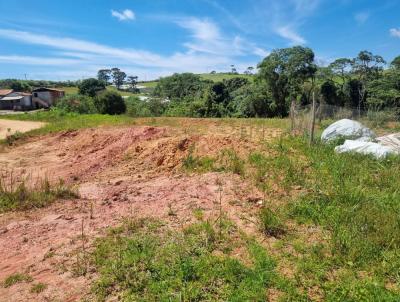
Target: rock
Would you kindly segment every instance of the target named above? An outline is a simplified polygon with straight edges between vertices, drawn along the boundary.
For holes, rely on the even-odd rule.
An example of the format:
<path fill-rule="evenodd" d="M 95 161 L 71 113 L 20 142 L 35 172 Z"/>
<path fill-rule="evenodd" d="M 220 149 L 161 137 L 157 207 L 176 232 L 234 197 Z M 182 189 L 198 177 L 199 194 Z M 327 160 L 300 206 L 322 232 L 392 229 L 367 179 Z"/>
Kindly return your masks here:
<path fill-rule="evenodd" d="M 360 139 L 363 141 L 370 141 L 374 139 L 375 135 L 373 131 L 359 123 L 359 122 L 347 119 L 342 119 L 332 124 L 327 128 L 323 132 L 321 136 L 321 140 L 325 142 L 333 141 L 334 140 L 340 138 Z"/>

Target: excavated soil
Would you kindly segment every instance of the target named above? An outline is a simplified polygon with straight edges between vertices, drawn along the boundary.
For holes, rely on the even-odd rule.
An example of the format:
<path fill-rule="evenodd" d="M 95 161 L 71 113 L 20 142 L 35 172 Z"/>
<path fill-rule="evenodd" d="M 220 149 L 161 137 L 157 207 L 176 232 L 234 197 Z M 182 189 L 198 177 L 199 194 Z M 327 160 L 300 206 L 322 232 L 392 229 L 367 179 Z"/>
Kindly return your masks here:
<path fill-rule="evenodd" d="M 0 287 L 0 301 L 79 301 L 89 292 L 93 274 L 89 274 L 84 277 L 74 274 L 77 251 L 88 249 L 95 238 L 102 235 L 108 227 L 118 225 L 125 218 L 153 217 L 162 219 L 178 229 L 194 220 L 193 210 L 202 209 L 206 217 L 218 217 L 221 202 L 223 211 L 245 231 L 255 234 L 254 215 L 262 195 L 250 184 L 245 182 L 240 176 L 229 173 L 188 174 L 183 172 L 182 163 L 189 153 L 201 156 L 217 156 L 223 149 L 232 149 L 243 157 L 260 147 L 256 142 L 239 138 L 237 134 L 221 133 L 189 134 L 165 128 L 139 126 L 120 128 L 100 128 L 66 132 L 33 138 L 22 144 L 7 149 L 0 153 L 0 161 L 3 171 L 11 171 L 15 178 L 31 180 L 45 177 L 54 182 L 61 179 L 78 188 L 81 198 L 76 200 L 60 200 L 46 208 L 25 212 L 0 214 L 0 282 L 13 273 L 26 273 L 33 277 L 33 283 L 23 282 L 7 288 Z M 47 288 L 40 294 L 30 293 L 31 285 L 38 282 L 48 284 Z M 266 138 L 272 138 L 281 134 L 279 129 L 266 129 Z"/>

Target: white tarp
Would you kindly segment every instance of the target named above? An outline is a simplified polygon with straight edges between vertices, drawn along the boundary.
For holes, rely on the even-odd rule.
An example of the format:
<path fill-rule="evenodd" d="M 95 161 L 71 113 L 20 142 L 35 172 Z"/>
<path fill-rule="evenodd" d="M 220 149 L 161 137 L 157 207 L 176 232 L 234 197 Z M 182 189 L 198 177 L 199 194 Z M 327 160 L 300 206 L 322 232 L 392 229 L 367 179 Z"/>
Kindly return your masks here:
<path fill-rule="evenodd" d="M 321 136 L 322 141 L 328 142 L 342 137 L 346 138 L 359 139 L 363 141 L 371 141 L 375 136 L 374 132 L 360 123 L 349 119 L 342 119 L 332 124 L 327 128 L 323 132 Z"/>
<path fill-rule="evenodd" d="M 354 152 L 364 154 L 370 154 L 378 158 L 384 158 L 391 154 L 398 154 L 400 152 L 391 147 L 372 142 L 365 142 L 357 140 L 346 140 L 344 144 L 336 147 L 335 151 L 339 153 L 348 152 Z"/>

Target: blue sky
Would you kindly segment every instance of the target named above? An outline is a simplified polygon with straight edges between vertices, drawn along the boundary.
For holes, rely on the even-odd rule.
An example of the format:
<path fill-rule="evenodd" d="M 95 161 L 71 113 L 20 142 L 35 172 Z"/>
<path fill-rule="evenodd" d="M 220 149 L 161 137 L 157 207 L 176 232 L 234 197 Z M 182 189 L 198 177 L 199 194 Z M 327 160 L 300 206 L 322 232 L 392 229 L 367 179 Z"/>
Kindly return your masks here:
<path fill-rule="evenodd" d="M 381 55 L 388 61 L 400 54 L 400 0 L 150 0 L 91 0 L 73 0 L 65 1 L 43 0 L 0 0 L 0 78 L 26 78 L 33 79 L 72 80 L 95 76 L 98 69 L 118 67 L 132 75 L 138 75 L 141 80 L 148 80 L 176 72 L 194 72 L 227 71 L 233 63 L 241 73 L 249 66 L 256 66 L 272 49 L 299 45 L 309 46 L 314 50 L 318 62 L 324 65 L 338 57 L 354 57 L 361 50 L 366 49 Z"/>

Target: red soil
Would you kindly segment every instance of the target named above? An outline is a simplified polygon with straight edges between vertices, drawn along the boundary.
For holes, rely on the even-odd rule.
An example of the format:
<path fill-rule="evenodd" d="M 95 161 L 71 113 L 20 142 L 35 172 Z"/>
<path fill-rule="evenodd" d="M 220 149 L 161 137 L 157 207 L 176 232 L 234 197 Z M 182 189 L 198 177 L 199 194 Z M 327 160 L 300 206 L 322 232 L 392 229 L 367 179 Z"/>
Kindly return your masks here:
<path fill-rule="evenodd" d="M 92 274 L 82 277 L 74 277 L 73 268 L 76 263 L 76 252 L 82 250 L 82 229 L 89 242 L 84 245 L 88 247 L 95 237 L 102 235 L 107 227 L 118 225 L 124 217 L 154 217 L 163 219 L 173 227 L 180 227 L 194 220 L 193 210 L 201 208 L 206 218 L 218 216 L 220 190 L 222 189 L 222 208 L 227 215 L 245 230 L 254 233 L 254 212 L 261 195 L 256 189 L 238 176 L 227 173 L 212 173 L 187 175 L 182 173 L 181 164 L 194 143 L 196 155 L 216 155 L 225 148 L 231 148 L 244 155 L 255 149 L 257 144 L 228 135 L 188 135 L 183 133 L 170 136 L 168 129 L 148 127 L 93 129 L 68 132 L 38 138 L 0 153 L 0 162 L 4 162 L 4 168 L 24 176 L 31 175 L 42 177 L 46 175 L 52 181 L 62 178 L 79 188 L 81 199 L 72 201 L 59 201 L 45 209 L 0 215 L 0 282 L 12 273 L 27 273 L 33 277 L 34 283 L 41 282 L 49 286 L 40 294 L 30 293 L 31 283 L 20 283 L 7 288 L 0 287 L 0 301 L 78 301 L 89 292 Z"/>

